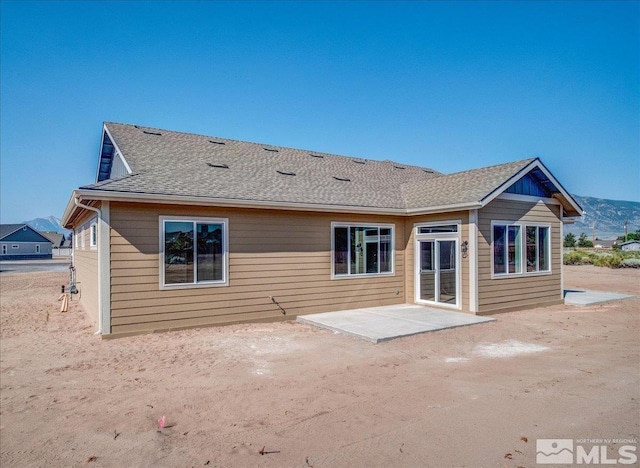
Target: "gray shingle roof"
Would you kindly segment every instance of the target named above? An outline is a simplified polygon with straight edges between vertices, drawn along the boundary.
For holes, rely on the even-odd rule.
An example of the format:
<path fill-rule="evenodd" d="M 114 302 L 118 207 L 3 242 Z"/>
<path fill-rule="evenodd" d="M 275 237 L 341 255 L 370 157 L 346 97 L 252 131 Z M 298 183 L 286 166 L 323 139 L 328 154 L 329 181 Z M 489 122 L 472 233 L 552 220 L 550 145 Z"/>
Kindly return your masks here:
<path fill-rule="evenodd" d="M 21 224 L 1 224 L 0 227 L 0 239 L 1 239 L 14 232 L 18 230 L 24 226 L 25 224 L 23 223 Z"/>
<path fill-rule="evenodd" d="M 408 209 L 426 208 L 424 201 L 428 201 L 428 206 L 433 207 L 457 204 L 476 203 L 481 202 L 497 188 L 523 169 L 536 159 L 532 158 L 509 163 L 460 172 L 433 178 L 423 183 L 409 183 L 402 186 L 403 194 Z"/>
<path fill-rule="evenodd" d="M 475 170 L 446 175 L 429 168 L 405 165 L 391 161 L 376 161 L 235 140 L 114 123 L 104 124 L 133 172 L 129 175 L 85 186 L 80 189 L 133 193 L 167 195 L 281 203 L 292 203 L 398 209 L 416 209 L 480 201 L 533 160 L 529 159 Z"/>
<path fill-rule="evenodd" d="M 64 234 L 52 231 L 41 231 L 40 234 L 44 236 L 50 240 L 53 245 L 57 247 L 62 247 L 60 246 L 64 245 L 65 238 Z"/>

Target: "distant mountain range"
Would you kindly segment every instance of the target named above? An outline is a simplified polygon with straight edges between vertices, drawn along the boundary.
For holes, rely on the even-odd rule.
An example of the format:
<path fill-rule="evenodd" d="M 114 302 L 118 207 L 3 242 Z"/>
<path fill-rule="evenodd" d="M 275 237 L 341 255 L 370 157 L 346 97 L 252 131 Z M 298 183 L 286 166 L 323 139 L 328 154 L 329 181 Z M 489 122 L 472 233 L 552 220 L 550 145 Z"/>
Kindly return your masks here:
<path fill-rule="evenodd" d="M 624 228 L 625 220 L 628 220 L 628 233 L 634 232 L 640 228 L 640 202 L 622 201 L 574 195 L 575 200 L 582 206 L 586 213 L 581 219 L 573 224 L 565 225 L 564 233 L 572 233 L 577 236 L 584 232 L 590 239 L 595 228 L 595 236 L 600 239 L 614 239 L 624 234 Z M 72 232 L 61 227 L 61 220 L 54 216 L 48 216 L 44 218 L 38 218 L 24 222 L 38 231 L 55 231 L 66 235 Z"/>
<path fill-rule="evenodd" d="M 38 231 L 48 232 L 56 232 L 67 235 L 71 233 L 71 231 L 63 228 L 61 224 L 61 219 L 52 215 L 44 218 L 36 218 L 29 221 L 25 221 L 23 222 Z"/>
<path fill-rule="evenodd" d="M 628 232 L 631 233 L 640 229 L 640 202 L 622 201 L 596 198 L 592 197 L 573 195 L 576 200 L 582 207 L 585 212 L 584 216 L 573 224 L 566 225 L 564 229 L 565 234 L 572 233 L 578 236 L 584 232 L 590 240 L 595 230 L 595 237 L 602 240 L 615 239 L 619 236 L 623 235 L 625 231 L 625 220 L 628 220 Z"/>

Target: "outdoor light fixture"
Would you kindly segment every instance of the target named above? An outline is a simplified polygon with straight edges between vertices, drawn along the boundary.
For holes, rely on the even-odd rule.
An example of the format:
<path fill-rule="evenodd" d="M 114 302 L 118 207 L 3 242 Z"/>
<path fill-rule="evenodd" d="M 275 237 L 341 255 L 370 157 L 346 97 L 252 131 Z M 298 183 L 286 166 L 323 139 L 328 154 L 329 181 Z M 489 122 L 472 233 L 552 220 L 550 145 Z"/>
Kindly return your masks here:
<path fill-rule="evenodd" d="M 461 247 L 462 257 L 465 258 L 467 257 L 468 249 L 468 241 L 464 241 L 461 245 Z"/>

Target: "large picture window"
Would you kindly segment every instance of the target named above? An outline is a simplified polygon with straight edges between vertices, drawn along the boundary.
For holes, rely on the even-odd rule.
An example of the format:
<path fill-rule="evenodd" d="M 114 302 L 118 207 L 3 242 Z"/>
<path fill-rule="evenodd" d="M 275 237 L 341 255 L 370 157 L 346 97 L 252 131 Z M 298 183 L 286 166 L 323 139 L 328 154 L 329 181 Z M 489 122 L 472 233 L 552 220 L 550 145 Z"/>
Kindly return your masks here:
<path fill-rule="evenodd" d="M 200 218 L 194 219 L 171 219 L 167 218 L 161 220 L 162 231 L 161 236 L 163 264 L 163 286 L 214 285 L 226 284 L 227 256 L 227 219 L 221 219 Z"/>
<path fill-rule="evenodd" d="M 509 224 L 494 223 L 492 227 L 493 267 L 494 276 L 527 273 L 550 272 L 550 228 L 546 226 Z M 526 264 L 526 271 L 522 266 Z"/>
<path fill-rule="evenodd" d="M 333 271 L 335 276 L 367 275 L 388 274 L 393 273 L 393 226 L 366 226 L 333 224 Z"/>

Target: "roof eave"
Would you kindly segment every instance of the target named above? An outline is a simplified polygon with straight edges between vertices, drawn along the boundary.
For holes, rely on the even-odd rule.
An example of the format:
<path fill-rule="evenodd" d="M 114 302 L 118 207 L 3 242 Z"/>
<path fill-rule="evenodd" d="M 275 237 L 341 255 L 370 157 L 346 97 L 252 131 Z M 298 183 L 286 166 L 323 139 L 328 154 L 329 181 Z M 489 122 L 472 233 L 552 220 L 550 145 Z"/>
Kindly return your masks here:
<path fill-rule="evenodd" d="M 245 208 L 276 209 L 284 209 L 298 211 L 377 214 L 403 216 L 411 216 L 444 212 L 477 209 L 482 207 L 481 202 L 472 202 L 406 209 L 401 208 L 316 204 L 235 199 L 213 198 L 140 193 L 79 189 L 74 191 L 62 218 L 63 226 L 68 228 L 73 214 L 79 209 L 75 203 L 75 197 L 80 202 L 96 200 L 128 202 L 159 203 L 187 205 L 214 206 Z"/>
<path fill-rule="evenodd" d="M 483 207 L 482 202 L 466 202 L 464 203 L 450 204 L 431 207 L 419 208 L 408 209 L 404 210 L 404 214 L 409 216 L 413 216 L 427 214 L 433 214 L 445 212 L 468 210 L 478 209 Z"/>
<path fill-rule="evenodd" d="M 75 197 L 79 202 L 94 200 L 147 203 L 160 203 L 186 205 L 236 207 L 241 208 L 283 209 L 299 211 L 382 214 L 393 215 L 406 215 L 406 210 L 402 208 L 318 204 L 308 203 L 266 201 L 241 199 L 216 198 L 129 192 L 123 192 L 87 189 L 76 189 L 73 193 L 62 218 L 63 224 L 66 228 L 76 208 Z"/>
<path fill-rule="evenodd" d="M 61 225 L 67 229 L 71 229 L 70 221 L 72 216 L 78 207 L 76 206 L 75 201 L 79 196 L 79 190 L 74 190 L 71 196 L 63 213 L 61 220 Z"/>

